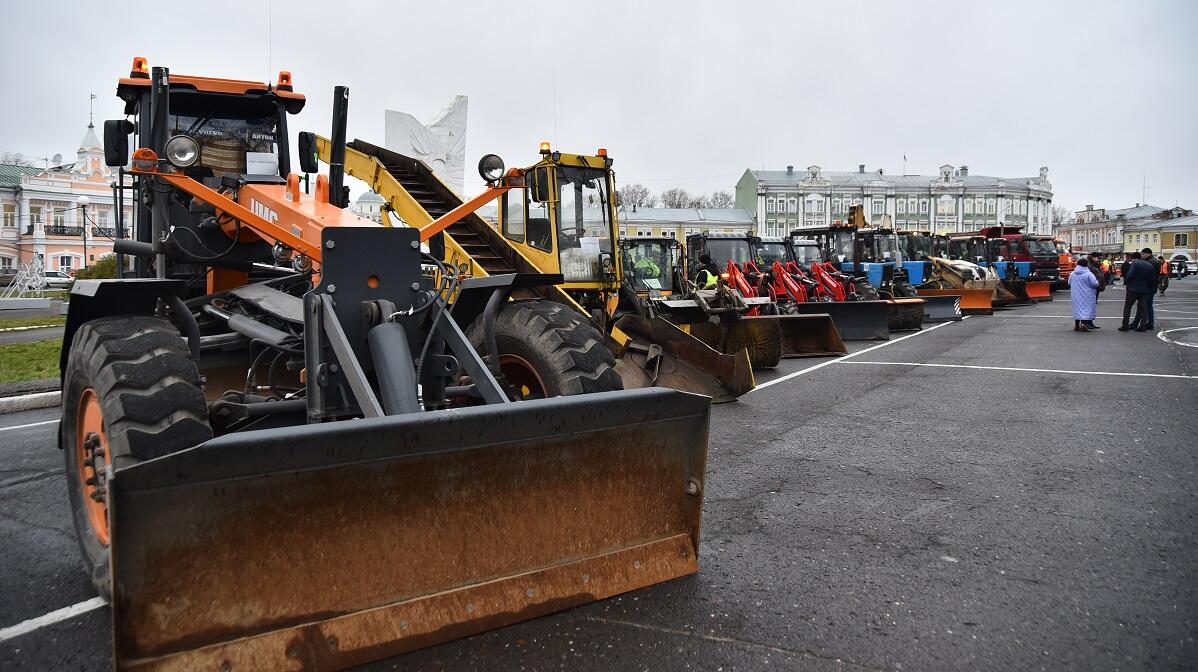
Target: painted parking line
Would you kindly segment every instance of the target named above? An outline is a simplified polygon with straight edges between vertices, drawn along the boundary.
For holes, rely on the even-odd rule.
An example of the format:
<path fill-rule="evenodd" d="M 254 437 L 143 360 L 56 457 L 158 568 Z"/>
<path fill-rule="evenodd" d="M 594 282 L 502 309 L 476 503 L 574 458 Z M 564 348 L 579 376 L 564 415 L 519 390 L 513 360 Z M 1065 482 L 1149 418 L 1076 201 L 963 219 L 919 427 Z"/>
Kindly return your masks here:
<path fill-rule="evenodd" d="M 23 622 L 0 630 L 0 643 L 27 634 L 43 627 L 69 619 L 105 606 L 109 603 L 101 597 L 94 598 L 27 620 Z"/>
<path fill-rule="evenodd" d="M 1001 319 L 1051 319 L 1070 320 L 1074 319 L 1072 315 L 1007 315 L 1003 314 Z M 1198 320 L 1198 317 L 1169 317 L 1166 319 L 1175 320 Z M 1093 319 L 1101 319 L 1122 320 L 1121 316 L 1099 316 Z M 1155 312 L 1186 312 L 1188 311 L 1167 311 L 1156 307 Z M 1198 312 L 1187 312 L 1190 314 L 1198 315 Z"/>
<path fill-rule="evenodd" d="M 842 362 L 846 360 L 913 337 L 928 333 L 942 327 L 954 324 L 957 322 L 950 321 L 937 324 L 929 328 L 918 331 L 856 352 L 803 369 L 757 385 L 745 395 L 794 378 L 836 363 Z M 969 318 L 971 316 L 964 316 L 962 320 Z"/>
<path fill-rule="evenodd" d="M 927 367 L 1025 372 L 1111 376 L 1164 378 L 1198 380 L 1198 376 L 1175 374 L 1163 374 L 1132 372 L 1115 372 L 1072 370 L 974 365 L 931 363 L 900 362 L 860 361 L 846 361 L 842 359 L 828 363 L 863 365 L 892 366 Z M 1198 347 L 1197 344 L 1190 347 Z"/>
<path fill-rule="evenodd" d="M 1157 332 L 1157 338 L 1168 343 L 1181 346 L 1193 348 L 1198 348 L 1198 344 L 1194 343 L 1188 343 L 1175 340 L 1168 335 L 1175 332 L 1198 329 L 1198 327 L 1182 327 L 1168 330 L 1162 330 Z M 1168 318 L 1171 319 L 1178 319 L 1176 318 Z"/>
<path fill-rule="evenodd" d="M 34 427 L 58 423 L 59 419 L 54 419 L 52 420 L 42 421 L 38 422 L 6 427 L 0 427 L 0 432 Z"/>

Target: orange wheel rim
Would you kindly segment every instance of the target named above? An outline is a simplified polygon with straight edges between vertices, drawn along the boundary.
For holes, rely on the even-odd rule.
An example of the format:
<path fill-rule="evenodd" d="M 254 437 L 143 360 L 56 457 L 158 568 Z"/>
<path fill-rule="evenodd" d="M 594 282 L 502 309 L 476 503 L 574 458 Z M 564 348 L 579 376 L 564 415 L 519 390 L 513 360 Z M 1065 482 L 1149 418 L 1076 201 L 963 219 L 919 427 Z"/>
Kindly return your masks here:
<path fill-rule="evenodd" d="M 77 413 L 75 450 L 76 454 L 77 476 L 81 490 L 84 508 L 93 532 L 100 543 L 107 546 L 109 542 L 107 507 L 107 464 L 109 448 L 106 434 L 104 430 L 101 405 L 93 389 L 86 388 L 80 398 Z"/>
<path fill-rule="evenodd" d="M 522 357 L 510 354 L 504 354 L 499 357 L 500 369 L 507 381 L 514 386 L 522 399 L 545 398 L 547 394 L 543 380 L 532 365 Z"/>

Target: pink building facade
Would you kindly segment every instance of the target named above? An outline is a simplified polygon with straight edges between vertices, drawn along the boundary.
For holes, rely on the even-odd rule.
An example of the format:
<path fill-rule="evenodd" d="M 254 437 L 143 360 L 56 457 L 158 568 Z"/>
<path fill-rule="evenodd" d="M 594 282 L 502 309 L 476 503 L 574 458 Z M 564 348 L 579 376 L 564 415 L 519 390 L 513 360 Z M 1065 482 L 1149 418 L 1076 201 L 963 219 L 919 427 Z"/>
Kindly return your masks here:
<path fill-rule="evenodd" d="M 116 217 L 112 185 L 117 178 L 117 171 L 105 165 L 102 146 L 95 133 L 90 124 L 77 152 L 77 161 L 43 169 L 0 164 L 0 269 L 12 268 L 41 256 L 47 270 L 74 271 L 89 265 L 112 251 Z M 129 222 L 131 206 L 126 195 L 124 221 Z M 86 209 L 79 205 L 84 195 L 87 203 Z"/>

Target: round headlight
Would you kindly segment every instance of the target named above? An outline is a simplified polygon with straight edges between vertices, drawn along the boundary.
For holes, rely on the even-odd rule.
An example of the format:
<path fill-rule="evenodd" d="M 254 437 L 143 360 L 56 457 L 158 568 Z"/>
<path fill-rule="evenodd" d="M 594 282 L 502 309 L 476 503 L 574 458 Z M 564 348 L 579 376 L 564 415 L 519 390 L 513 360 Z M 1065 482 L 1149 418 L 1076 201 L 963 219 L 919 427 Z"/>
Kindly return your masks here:
<path fill-rule="evenodd" d="M 499 156 L 492 154 L 487 154 L 480 159 L 478 166 L 480 176 L 488 183 L 494 183 L 500 180 L 504 173 L 504 162 Z"/>
<path fill-rule="evenodd" d="M 168 140 L 165 147 L 166 158 L 171 164 L 179 168 L 188 168 L 198 161 L 200 154 L 200 148 L 196 140 L 186 135 L 175 135 Z"/>

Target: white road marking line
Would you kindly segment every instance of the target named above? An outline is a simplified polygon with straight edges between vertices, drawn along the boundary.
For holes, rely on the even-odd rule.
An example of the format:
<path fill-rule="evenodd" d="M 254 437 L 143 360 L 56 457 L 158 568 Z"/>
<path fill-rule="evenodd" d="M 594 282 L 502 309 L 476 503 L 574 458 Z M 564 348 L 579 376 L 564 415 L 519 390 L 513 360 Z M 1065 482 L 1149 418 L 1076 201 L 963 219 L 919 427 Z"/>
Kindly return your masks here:
<path fill-rule="evenodd" d="M 4 431 L 20 429 L 41 426 L 54 423 L 59 423 L 58 418 L 53 420 L 50 420 L 38 422 L 19 425 L 16 426 L 0 427 L 0 431 Z"/>
<path fill-rule="evenodd" d="M 1198 344 L 1190 343 L 1186 343 L 1174 340 L 1167 335 L 1173 332 L 1198 329 L 1198 327 L 1183 327 L 1166 330 L 1157 331 L 1157 338 L 1167 343 L 1187 347 L 1198 348 Z M 1173 320 L 1178 318 L 1169 318 Z"/>
<path fill-rule="evenodd" d="M 101 597 L 94 598 L 63 608 L 48 613 L 0 630 L 0 643 L 24 635 L 41 628 L 89 612 L 107 605 L 107 601 Z"/>
<path fill-rule="evenodd" d="M 0 333 L 31 330 L 36 329 L 42 329 L 58 327 L 63 325 L 33 325 L 35 326 L 13 327 L 0 329 Z"/>
<path fill-rule="evenodd" d="M 928 333 L 936 329 L 957 323 L 953 321 L 939 323 L 933 326 L 865 349 L 803 369 L 757 385 L 745 395 L 794 378 L 835 363 L 841 362 L 845 360 L 922 334 Z M 962 320 L 967 319 L 971 316 L 963 316 Z"/>
<path fill-rule="evenodd" d="M 1087 375 L 1104 375 L 1130 377 L 1145 377 L 1187 379 L 1198 380 L 1198 376 L 1175 374 L 1163 374 L 1132 372 L 1118 372 L 1067 370 L 1031 368 L 952 364 L 933 363 L 897 362 L 863 361 L 843 362 L 843 358 L 829 363 L 843 363 L 861 365 L 902 366 L 951 368 L 1027 372 L 1076 374 Z"/>

